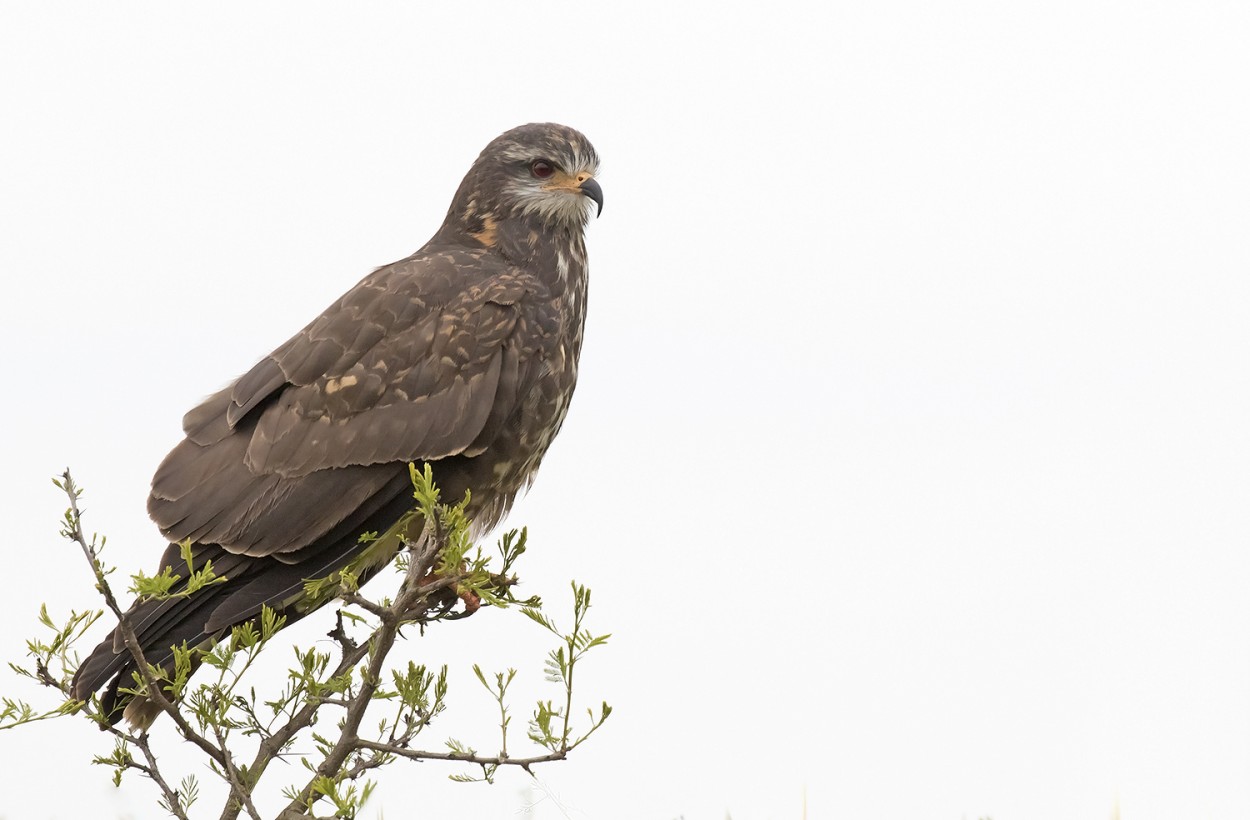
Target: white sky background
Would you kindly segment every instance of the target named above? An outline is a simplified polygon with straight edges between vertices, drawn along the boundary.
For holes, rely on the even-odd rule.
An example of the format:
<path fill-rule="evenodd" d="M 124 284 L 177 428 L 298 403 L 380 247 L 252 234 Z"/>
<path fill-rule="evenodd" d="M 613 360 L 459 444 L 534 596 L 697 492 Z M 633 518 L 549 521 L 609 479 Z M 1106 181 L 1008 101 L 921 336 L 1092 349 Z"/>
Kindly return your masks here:
<path fill-rule="evenodd" d="M 0 657 L 20 657 L 41 601 L 58 613 L 95 604 L 83 560 L 55 534 L 64 502 L 47 478 L 69 464 L 86 489 L 87 527 L 105 532 L 122 573 L 152 569 L 163 543 L 143 511 L 149 479 L 191 405 L 252 365 L 372 268 L 411 253 L 437 229 L 460 176 L 489 139 L 520 122 L 555 119 L 585 131 L 604 157 L 605 212 L 590 228 L 591 308 L 578 397 L 532 493 L 510 519 L 532 529 L 522 580 L 565 622 L 570 577 L 595 589 L 591 627 L 615 633 L 577 682 L 583 697 L 617 707 L 605 730 L 567 762 L 540 768 L 538 785 L 511 771 L 495 787 L 449 784 L 444 765 L 395 766 L 364 816 L 798 820 L 806 788 L 809 818 L 1108 818 L 1118 798 L 1124 820 L 1250 816 L 1250 434 L 1250 240 L 1250 7 L 1243 3 L 982 2 L 707 5 L 574 3 L 325 5 L 5 4 L 0 32 L 0 342 L 4 351 L 2 482 L 7 561 Z M 83 721 L 64 721 L 0 735 L 6 817 L 156 817 L 154 790 L 136 777 L 117 790 L 89 759 L 112 744 Z M 432 747 L 449 735 L 493 751 L 492 707 L 468 667 L 520 665 L 515 729 L 541 694 L 542 634 L 525 619 L 486 611 L 404 646 L 401 657 L 452 665 L 452 713 L 426 737 Z M 204 769 L 163 724 L 154 736 L 175 776 Z M 324 638 L 328 611 L 288 631 L 302 646 Z M 0 678 L 0 693 L 49 702 L 20 680 Z"/>

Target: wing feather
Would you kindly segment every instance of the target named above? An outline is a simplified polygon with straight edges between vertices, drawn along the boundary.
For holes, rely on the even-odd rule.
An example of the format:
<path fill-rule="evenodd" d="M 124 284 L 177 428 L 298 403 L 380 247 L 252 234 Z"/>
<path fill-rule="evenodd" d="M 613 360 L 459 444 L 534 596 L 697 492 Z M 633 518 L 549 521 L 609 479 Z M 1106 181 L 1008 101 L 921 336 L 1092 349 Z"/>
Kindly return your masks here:
<path fill-rule="evenodd" d="M 301 552 L 347 520 L 394 477 L 397 464 L 481 453 L 518 406 L 518 373 L 527 354 L 515 332 L 523 322 L 524 297 L 537 285 L 495 258 L 461 251 L 407 260 L 374 271 L 325 312 L 227 388 L 209 397 L 183 419 L 187 438 L 168 455 L 154 477 L 149 511 L 167 539 L 217 545 L 230 552 L 252 556 L 283 555 L 294 563 Z"/>

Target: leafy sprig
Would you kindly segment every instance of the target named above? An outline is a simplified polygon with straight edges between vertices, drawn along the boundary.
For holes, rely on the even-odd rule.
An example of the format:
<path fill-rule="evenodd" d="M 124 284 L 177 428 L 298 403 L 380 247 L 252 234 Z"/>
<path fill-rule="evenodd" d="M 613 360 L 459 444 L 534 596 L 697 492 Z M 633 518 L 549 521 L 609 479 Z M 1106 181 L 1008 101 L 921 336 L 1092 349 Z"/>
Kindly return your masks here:
<path fill-rule="evenodd" d="M 294 661 L 279 692 L 259 694 L 244 678 L 286 621 L 280 613 L 265 607 L 256 619 L 236 626 L 214 644 L 174 647 L 171 662 L 155 666 L 146 660 L 126 612 L 121 610 L 107 580 L 115 571 L 100 560 L 107 539 L 84 534 L 78 502 L 82 494 L 67 471 L 55 482 L 70 499 L 60 533 L 78 545 L 89 562 L 99 591 L 138 670 L 123 692 L 149 700 L 170 717 L 178 732 L 208 756 L 209 770 L 225 783 L 229 794 L 220 818 L 261 817 L 252 799 L 273 761 L 294 756 L 309 774 L 304 783 L 284 789 L 289 804 L 283 816 L 310 816 L 319 805 L 331 807 L 336 818 L 355 818 L 376 787 L 367 774 L 400 759 L 453 761 L 477 766 L 480 774 L 454 773 L 452 780 L 493 782 L 500 768 L 513 765 L 530 772 L 531 766 L 562 759 L 602 726 L 612 709 L 605 704 L 580 734 L 571 723 L 574 671 L 587 653 L 610 636 L 594 636 L 585 626 L 590 590 L 574 583 L 573 629 L 565 634 L 542 611 L 540 598 L 517 599 L 515 565 L 526 550 L 528 532 L 512 530 L 499 540 L 495 554 L 485 552 L 471 539 L 470 495 L 452 504 L 443 503 L 430 466 L 411 467 L 415 509 L 390 533 L 361 535 L 365 549 L 388 549 L 387 538 L 422 525 L 417 539 L 396 542 L 401 583 L 393 598 L 367 599 L 360 594 L 361 567 L 353 566 L 305 585 L 317 601 L 342 598 L 331 650 L 294 648 Z M 483 607 L 518 609 L 560 640 L 546 659 L 547 678 L 561 687 L 561 708 L 546 700 L 536 706 L 527 736 L 543 750 L 525 758 L 510 755 L 508 690 L 519 674 L 515 669 L 488 674 L 476 663 L 472 671 L 495 701 L 500 727 L 499 753 L 488 755 L 454 738 L 429 751 L 416 748 L 417 741 L 447 709 L 448 670 L 412 663 L 394 668 L 385 661 L 405 625 L 426 626 L 471 615 Z M 202 799 L 199 780 L 190 774 L 173 783 L 162 771 L 146 733 L 128 733 L 109 723 L 96 696 L 86 703 L 71 698 L 70 683 L 79 661 L 75 646 L 104 610 L 75 611 L 58 621 L 43 606 L 38 621 L 47 633 L 26 643 L 33 664 L 9 664 L 14 673 L 58 692 L 59 702 L 41 709 L 21 700 L 0 697 L 0 730 L 79 712 L 112 736 L 112 751 L 92 760 L 111 769 L 114 783 L 135 771 L 157 785 L 159 807 L 168 815 L 185 820 Z M 216 574 L 209 560 L 200 563 L 189 541 L 178 546 L 186 567 L 185 579 L 167 567 L 155 576 L 134 575 L 130 591 L 145 600 L 188 597 L 230 579 Z M 324 731 L 326 709 L 340 711 L 334 731 Z M 371 730 L 363 728 L 370 709 L 377 718 Z M 301 737 L 310 751 L 295 752 Z M 251 748 L 250 762 L 243 762 L 243 749 Z"/>

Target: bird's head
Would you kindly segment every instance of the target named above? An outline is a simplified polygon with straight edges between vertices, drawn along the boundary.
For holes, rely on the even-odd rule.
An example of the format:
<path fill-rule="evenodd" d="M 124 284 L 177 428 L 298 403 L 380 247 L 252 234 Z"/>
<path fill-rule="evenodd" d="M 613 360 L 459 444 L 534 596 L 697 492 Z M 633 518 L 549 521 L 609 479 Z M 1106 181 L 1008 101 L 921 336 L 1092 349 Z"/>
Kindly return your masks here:
<path fill-rule="evenodd" d="M 559 124 L 542 123 L 524 125 L 507 131 L 489 143 L 476 160 L 459 188 L 448 214 L 447 224 L 458 223 L 464 231 L 488 244 L 498 227 L 506 222 L 522 221 L 552 229 L 581 229 L 588 223 L 592 206 L 602 211 L 604 193 L 595 178 L 599 162 L 593 146 L 580 132 Z"/>

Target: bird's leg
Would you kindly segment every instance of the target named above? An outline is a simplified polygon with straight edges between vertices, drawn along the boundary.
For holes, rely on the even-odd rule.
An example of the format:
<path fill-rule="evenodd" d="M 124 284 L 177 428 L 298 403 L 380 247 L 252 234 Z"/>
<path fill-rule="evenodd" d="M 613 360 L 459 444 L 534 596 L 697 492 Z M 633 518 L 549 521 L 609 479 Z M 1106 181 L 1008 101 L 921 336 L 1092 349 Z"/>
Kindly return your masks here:
<path fill-rule="evenodd" d="M 481 598 L 471 590 L 458 583 L 453 582 L 449 589 L 445 588 L 448 593 L 454 594 L 454 599 L 448 594 L 446 606 L 449 608 L 454 605 L 453 601 L 457 599 L 464 603 L 464 612 L 450 617 L 456 618 L 465 617 L 477 611 L 481 605 Z M 449 579 L 442 575 L 432 570 L 417 581 L 418 588 L 424 588 Z M 459 575 L 467 573 L 467 563 L 462 560 Z"/>

